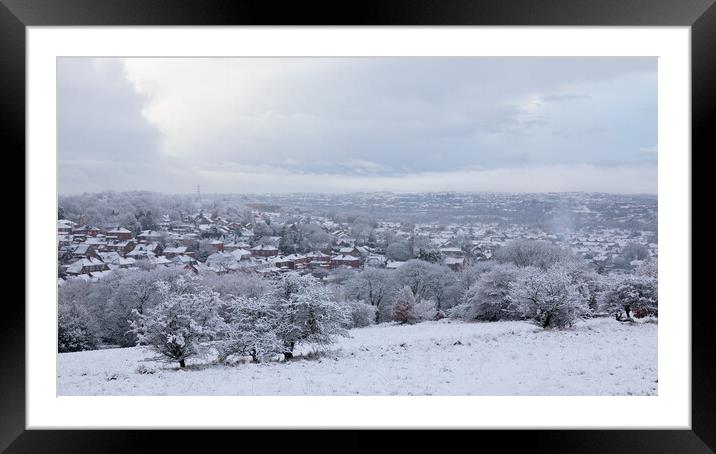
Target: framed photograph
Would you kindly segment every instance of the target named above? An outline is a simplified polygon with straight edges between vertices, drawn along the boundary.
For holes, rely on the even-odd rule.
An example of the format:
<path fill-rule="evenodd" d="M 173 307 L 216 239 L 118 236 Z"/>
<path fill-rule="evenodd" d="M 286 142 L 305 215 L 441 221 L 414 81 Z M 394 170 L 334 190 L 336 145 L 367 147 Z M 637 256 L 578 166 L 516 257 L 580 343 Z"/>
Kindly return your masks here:
<path fill-rule="evenodd" d="M 244 1 L 230 7 L 179 1 L 152 6 L 133 1 L 107 4 L 2 0 L 4 116 L 12 147 L 26 150 L 26 302 L 7 309 L 8 329 L 2 335 L 4 350 L 2 448 L 9 452 L 84 451 L 100 445 L 130 451 L 153 439 L 162 443 L 167 433 L 136 429 L 481 429 L 481 435 L 503 443 L 505 429 L 518 431 L 508 445 L 557 452 L 714 452 L 715 405 L 710 306 L 692 298 L 691 240 L 692 148 L 711 143 L 709 113 L 714 110 L 714 2 L 542 2 L 448 2 L 437 11 L 427 2 L 369 4 L 349 16 L 318 14 L 318 5 L 276 11 Z"/>

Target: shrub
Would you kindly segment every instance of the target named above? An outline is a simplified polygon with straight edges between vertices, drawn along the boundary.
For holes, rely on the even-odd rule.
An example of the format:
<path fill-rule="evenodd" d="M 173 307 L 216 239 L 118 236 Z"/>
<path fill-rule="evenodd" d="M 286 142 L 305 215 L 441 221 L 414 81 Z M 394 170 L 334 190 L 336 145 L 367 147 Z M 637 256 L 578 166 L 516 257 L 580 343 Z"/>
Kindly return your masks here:
<path fill-rule="evenodd" d="M 393 320 L 402 323 L 407 323 L 411 324 L 417 322 L 416 304 L 415 297 L 412 290 L 408 286 L 404 286 L 398 293 L 395 298 L 393 306 Z"/>
<path fill-rule="evenodd" d="M 562 328 L 570 326 L 588 310 L 586 301 L 579 291 L 566 270 L 561 267 L 555 267 L 545 270 L 529 267 L 521 271 L 517 280 L 510 284 L 509 298 L 521 309 L 523 316 L 532 319 L 535 323 L 544 328 Z"/>
<path fill-rule="evenodd" d="M 487 321 L 498 321 L 498 320 L 519 318 L 519 312 L 509 297 L 510 285 L 516 280 L 520 270 L 511 264 L 497 265 L 491 270 L 481 274 L 473 286 L 469 288 L 464 297 L 466 306 L 462 313 L 465 320 L 472 321 L 476 320 Z"/>
<path fill-rule="evenodd" d="M 637 318 L 658 315 L 658 284 L 656 278 L 646 275 L 621 275 L 608 278 L 608 289 L 601 294 L 601 306 L 604 310 L 614 314 L 618 320 L 631 318 L 632 313 Z"/>
<path fill-rule="evenodd" d="M 369 326 L 373 324 L 376 318 L 377 307 L 358 301 L 346 302 L 350 316 L 349 328 L 356 328 Z"/>
<path fill-rule="evenodd" d="M 75 303 L 68 304 L 60 304 L 58 310 L 58 352 L 72 352 L 95 349 L 98 343 L 97 329 L 97 325 L 94 319 L 85 308 Z"/>

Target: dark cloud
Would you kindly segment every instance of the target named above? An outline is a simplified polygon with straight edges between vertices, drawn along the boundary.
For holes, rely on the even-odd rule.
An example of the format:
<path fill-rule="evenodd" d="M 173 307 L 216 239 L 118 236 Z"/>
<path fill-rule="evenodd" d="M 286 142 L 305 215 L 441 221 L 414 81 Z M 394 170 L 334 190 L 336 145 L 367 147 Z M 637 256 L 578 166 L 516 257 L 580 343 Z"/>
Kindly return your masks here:
<path fill-rule="evenodd" d="M 57 63 L 57 88 L 58 153 L 60 190 L 93 190 L 120 185 L 129 189 L 133 186 L 140 188 L 142 179 L 152 177 L 156 172 L 161 136 L 157 128 L 149 124 L 141 113 L 148 99 L 138 94 L 125 76 L 123 63 L 118 60 L 79 58 L 58 58 Z"/>

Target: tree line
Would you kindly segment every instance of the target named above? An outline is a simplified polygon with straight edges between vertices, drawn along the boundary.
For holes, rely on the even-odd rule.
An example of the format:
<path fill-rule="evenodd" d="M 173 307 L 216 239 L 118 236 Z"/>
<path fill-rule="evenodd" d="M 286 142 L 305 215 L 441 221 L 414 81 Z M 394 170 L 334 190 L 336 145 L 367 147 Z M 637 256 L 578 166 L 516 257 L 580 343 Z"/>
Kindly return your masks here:
<path fill-rule="evenodd" d="M 439 264 L 417 259 L 410 260 L 396 270 L 369 268 L 360 271 L 336 270 L 324 281 L 291 273 L 272 280 L 255 274 L 243 273 L 195 276 L 184 271 L 171 269 L 141 270 L 118 270 L 95 284 L 78 280 L 68 281 L 59 287 L 58 347 L 61 352 L 94 349 L 102 345 L 131 346 L 142 344 L 151 346 L 165 357 L 179 362 L 210 349 L 222 360 L 237 355 L 250 357 L 255 361 L 278 355 L 290 358 L 301 343 L 326 345 L 349 329 L 387 322 L 411 323 L 448 317 L 469 322 L 487 322 L 503 320 L 528 320 L 544 328 L 565 328 L 586 317 L 609 315 L 623 321 L 659 314 L 656 262 L 646 261 L 629 273 L 602 275 L 567 250 L 546 242 L 517 240 L 496 251 L 494 260 L 479 262 L 457 273 Z"/>

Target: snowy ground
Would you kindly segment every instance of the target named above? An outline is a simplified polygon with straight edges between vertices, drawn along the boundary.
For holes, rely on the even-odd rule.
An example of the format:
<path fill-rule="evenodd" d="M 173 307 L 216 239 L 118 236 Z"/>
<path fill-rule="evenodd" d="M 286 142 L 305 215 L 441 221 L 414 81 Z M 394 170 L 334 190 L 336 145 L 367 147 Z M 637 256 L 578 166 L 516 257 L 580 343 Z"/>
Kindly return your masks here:
<path fill-rule="evenodd" d="M 653 395 L 657 394 L 657 325 L 653 323 L 629 325 L 610 319 L 593 319 L 566 331 L 544 331 L 526 322 L 464 323 L 452 321 L 426 322 L 410 326 L 384 325 L 350 330 L 351 337 L 342 339 L 323 354 L 295 358 L 290 362 L 255 364 L 247 363 L 225 366 L 204 363 L 200 360 L 188 361 L 187 369 L 144 359 L 155 355 L 142 348 L 130 348 L 59 354 L 58 395 Z"/>

